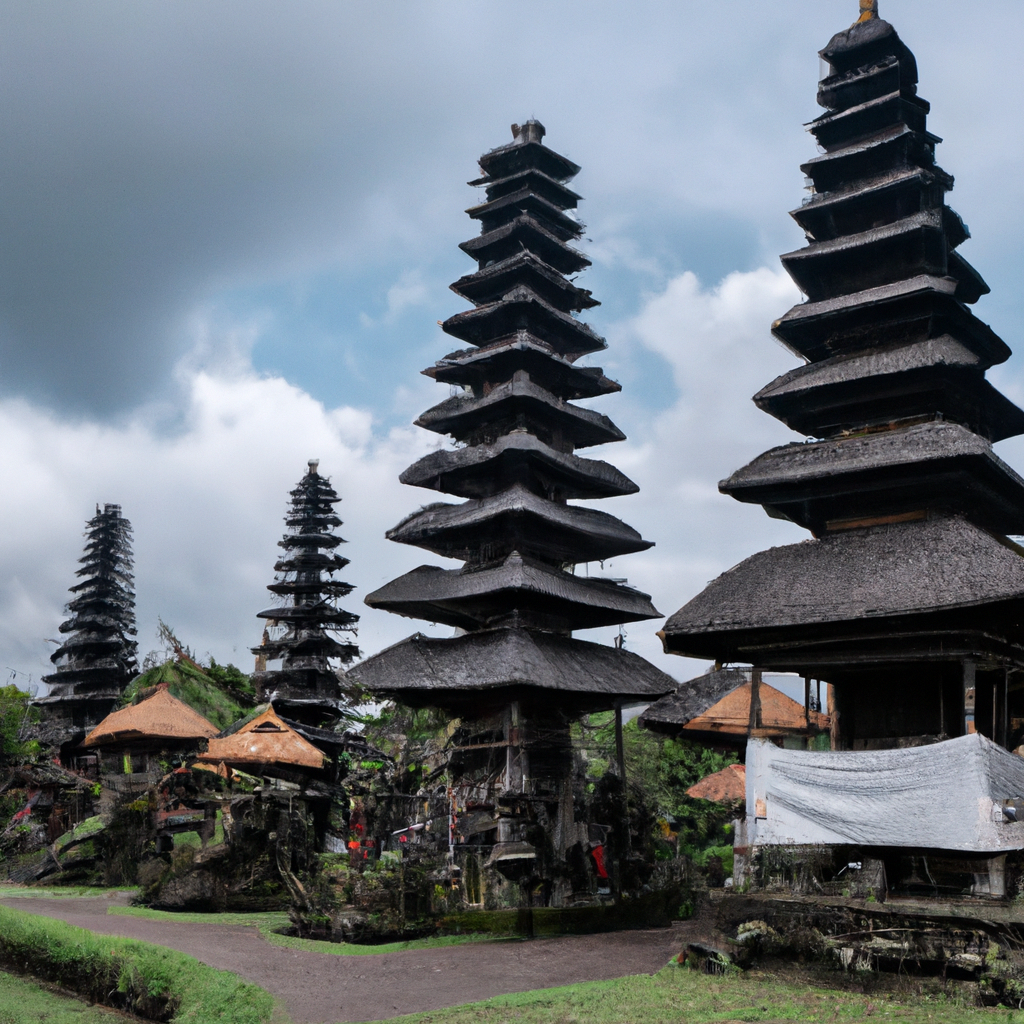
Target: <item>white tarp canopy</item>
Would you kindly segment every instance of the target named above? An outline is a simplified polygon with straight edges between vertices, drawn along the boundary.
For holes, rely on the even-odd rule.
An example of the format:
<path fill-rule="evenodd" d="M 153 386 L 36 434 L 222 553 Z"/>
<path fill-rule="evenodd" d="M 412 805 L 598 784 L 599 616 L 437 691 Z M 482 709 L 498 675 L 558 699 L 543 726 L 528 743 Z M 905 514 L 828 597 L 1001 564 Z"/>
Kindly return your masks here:
<path fill-rule="evenodd" d="M 1024 823 L 1006 821 L 1002 809 L 1003 800 L 1024 797 L 1024 757 L 1011 753 L 979 734 L 972 734 L 922 747 L 862 752 L 820 752 L 782 749 L 765 740 L 751 739 L 747 745 L 746 781 L 747 841 L 750 846 L 779 845 L 828 845 L 895 846 L 992 853 L 1024 848 Z"/>

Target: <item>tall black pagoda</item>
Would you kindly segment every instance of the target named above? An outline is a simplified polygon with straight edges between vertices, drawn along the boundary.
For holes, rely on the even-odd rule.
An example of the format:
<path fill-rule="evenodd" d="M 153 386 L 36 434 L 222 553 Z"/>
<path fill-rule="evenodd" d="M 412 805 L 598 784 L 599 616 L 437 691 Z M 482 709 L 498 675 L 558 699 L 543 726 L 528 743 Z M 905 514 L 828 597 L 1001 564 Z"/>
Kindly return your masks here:
<path fill-rule="evenodd" d="M 555 857 L 576 840 L 571 793 L 566 787 L 571 766 L 569 724 L 585 712 L 648 701 L 675 688 L 674 680 L 631 652 L 573 638 L 572 631 L 657 617 L 649 597 L 619 582 L 586 573 L 583 565 L 651 547 L 639 534 L 609 514 L 568 502 L 637 492 L 637 486 L 608 463 L 578 456 L 576 450 L 625 438 L 607 417 L 572 403 L 621 390 L 598 368 L 576 365 L 581 356 L 604 349 L 607 343 L 573 315 L 598 303 L 569 278 L 591 262 L 571 245 L 584 230 L 571 212 L 581 198 L 566 186 L 580 168 L 542 143 L 545 128 L 533 120 L 513 127 L 514 140 L 480 158 L 485 201 L 466 212 L 481 225 L 481 235 L 460 245 L 480 266 L 451 287 L 475 307 L 445 320 L 443 331 L 473 346 L 450 354 L 423 372 L 458 392 L 419 417 L 417 425 L 453 437 L 455 444 L 420 459 L 401 475 L 402 482 L 467 499 L 460 504 L 437 503 L 421 508 L 387 533 L 388 538 L 465 562 L 455 570 L 423 565 L 366 597 L 369 606 L 454 627 L 456 635 L 441 639 L 415 634 L 350 671 L 369 690 L 414 705 L 440 707 L 463 718 L 464 753 L 455 752 L 455 765 L 495 786 L 500 795 L 500 843 L 523 837 L 517 829 L 526 819 L 556 821 Z M 537 801 L 551 800 L 548 811 L 538 812 Z M 469 750 L 488 757 L 478 766 Z"/>
<path fill-rule="evenodd" d="M 351 641 L 337 639 L 332 633 L 354 633 L 360 616 L 337 607 L 337 600 L 352 592 L 352 585 L 334 578 L 350 561 L 334 551 L 344 540 L 334 532 L 342 524 L 333 507 L 341 500 L 326 478 L 318 473 L 318 460 L 309 460 L 307 472 L 291 492 L 291 508 L 284 520 L 289 530 L 278 543 L 287 554 L 275 564 L 275 581 L 266 588 L 278 597 L 280 603 L 256 614 L 270 623 L 261 646 L 252 649 L 262 668 L 253 677 L 261 701 L 272 702 L 280 714 L 315 729 L 332 725 L 351 707 L 350 695 L 340 682 L 336 664 L 346 665 L 359 656 L 359 648 Z M 266 662 L 280 659 L 280 667 L 267 672 Z"/>
<path fill-rule="evenodd" d="M 40 740 L 61 750 L 61 757 L 71 757 L 85 735 L 115 708 L 127 685 L 137 671 L 137 654 L 131 524 L 122 514 L 121 505 L 105 504 L 87 523 L 85 552 L 75 575 L 82 581 L 69 588 L 72 596 L 65 609 L 70 615 L 58 628 L 67 638 L 50 657 L 57 670 L 41 679 L 49 686 L 48 695 L 34 702 L 41 712 L 41 721 L 35 732 Z"/>
<path fill-rule="evenodd" d="M 944 203 L 954 179 L 934 162 L 938 138 L 925 129 L 929 103 L 918 96 L 915 57 L 869 0 L 864 1 L 860 20 L 820 51 L 829 71 L 819 84 L 818 102 L 826 111 L 808 126 L 823 152 L 803 165 L 811 193 L 792 215 L 807 234 L 808 245 L 781 258 L 806 298 L 772 325 L 772 333 L 806 362 L 755 394 L 756 405 L 812 439 L 769 450 L 720 484 L 721 491 L 809 529 L 815 539 L 759 553 L 721 576 L 668 620 L 663 635 L 667 652 L 791 671 L 832 682 L 835 740 L 841 748 L 885 747 L 976 730 L 1011 745 L 1024 663 L 1024 551 L 1006 536 L 1024 533 L 1024 481 L 994 454 L 991 443 L 1024 432 L 1024 414 L 985 380 L 986 369 L 1009 358 L 1010 349 L 970 308 L 989 288 L 956 248 L 969 237 L 965 223 Z"/>

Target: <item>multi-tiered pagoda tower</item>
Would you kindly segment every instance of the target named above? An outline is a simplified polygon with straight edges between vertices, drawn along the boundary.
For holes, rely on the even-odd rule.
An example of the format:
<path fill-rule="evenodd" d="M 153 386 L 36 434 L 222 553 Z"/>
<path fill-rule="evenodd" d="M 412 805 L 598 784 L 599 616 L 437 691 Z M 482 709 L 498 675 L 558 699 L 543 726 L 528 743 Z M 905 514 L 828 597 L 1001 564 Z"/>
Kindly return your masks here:
<path fill-rule="evenodd" d="M 105 504 L 87 523 L 85 551 L 76 574 L 80 581 L 69 589 L 72 596 L 66 607 L 69 616 L 58 628 L 68 638 L 50 655 L 56 671 L 41 680 L 49 686 L 48 694 L 34 703 L 42 714 L 33 735 L 47 745 L 60 749 L 62 759 L 72 760 L 85 736 L 116 707 L 127 685 L 137 671 L 137 654 L 131 524 L 122 514 L 121 505 Z"/>
<path fill-rule="evenodd" d="M 606 462 L 580 457 L 575 451 L 625 437 L 607 417 L 571 403 L 620 390 L 600 369 L 578 365 L 579 358 L 607 344 L 573 314 L 598 304 L 569 278 L 590 264 L 572 245 L 583 229 L 571 213 L 580 197 L 566 186 L 580 168 L 544 145 L 542 124 L 513 125 L 514 141 L 480 158 L 486 201 L 467 212 L 481 224 L 481 235 L 461 245 L 480 267 L 451 286 L 475 306 L 444 321 L 442 330 L 474 347 L 452 353 L 424 372 L 459 392 L 419 417 L 418 426 L 453 437 L 455 444 L 422 458 L 400 476 L 403 482 L 467 499 L 461 504 L 429 504 L 390 530 L 387 537 L 465 562 L 460 569 L 421 566 L 366 597 L 367 605 L 454 627 L 457 634 L 440 640 L 417 634 L 350 670 L 367 689 L 411 704 L 438 706 L 463 718 L 462 749 L 452 754 L 466 778 L 478 778 L 477 804 L 494 807 L 497 792 L 500 844 L 522 840 L 524 821 L 550 820 L 556 859 L 578 839 L 571 789 L 569 723 L 584 712 L 644 702 L 675 688 L 675 681 L 631 652 L 573 638 L 572 631 L 657 617 L 648 595 L 584 570 L 586 564 L 649 548 L 651 544 L 615 517 L 569 501 L 635 493 L 638 486 Z M 514 855 L 528 862 L 534 854 L 521 850 Z"/>
<path fill-rule="evenodd" d="M 342 524 L 333 507 L 341 500 L 326 478 L 318 473 L 318 460 L 310 460 L 307 473 L 291 493 L 291 509 L 284 519 L 289 530 L 278 544 L 287 554 L 275 564 L 275 581 L 266 588 L 279 597 L 280 604 L 259 612 L 258 617 L 271 623 L 261 646 L 253 648 L 260 667 L 253 679 L 261 700 L 273 703 L 280 714 L 314 729 L 331 726 L 351 708 L 350 694 L 341 686 L 336 665 L 346 665 L 359 655 L 358 647 L 349 640 L 336 639 L 335 633 L 354 633 L 359 616 L 337 606 L 337 600 L 351 592 L 352 586 L 333 577 L 350 562 L 334 550 L 345 541 L 334 532 Z M 280 659 L 280 667 L 267 672 L 265 663 Z"/>
<path fill-rule="evenodd" d="M 1024 414 L 985 380 L 986 369 L 1009 358 L 1010 349 L 969 309 L 989 288 L 956 249 L 968 238 L 967 227 L 944 202 L 954 180 L 934 162 L 937 138 L 925 129 L 929 104 L 918 96 L 916 59 L 869 0 L 864 0 L 861 19 L 820 51 L 830 70 L 819 86 L 818 101 L 827 111 L 808 126 L 823 151 L 803 166 L 811 194 L 793 215 L 807 235 L 808 245 L 781 258 L 807 299 L 772 324 L 772 333 L 807 363 L 775 380 L 753 398 L 758 406 L 813 440 L 770 450 L 720 484 L 721 491 L 809 529 L 814 540 L 757 554 L 720 577 L 667 621 L 664 646 L 674 653 L 794 671 L 833 683 L 836 741 L 843 747 L 873 747 L 977 731 L 1012 744 L 1016 689 L 1024 663 L 1024 552 L 1006 536 L 1024 533 L 1024 481 L 994 454 L 991 443 L 1024 432 Z"/>

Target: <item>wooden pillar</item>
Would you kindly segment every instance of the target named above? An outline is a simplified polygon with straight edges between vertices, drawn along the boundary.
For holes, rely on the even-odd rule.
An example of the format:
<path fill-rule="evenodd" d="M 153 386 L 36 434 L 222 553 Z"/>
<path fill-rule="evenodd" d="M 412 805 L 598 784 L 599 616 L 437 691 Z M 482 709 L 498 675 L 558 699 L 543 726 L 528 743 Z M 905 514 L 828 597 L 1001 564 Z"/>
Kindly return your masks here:
<path fill-rule="evenodd" d="M 620 705 L 615 706 L 615 733 L 616 755 L 619 776 L 625 788 L 626 778 L 624 754 L 623 723 L 622 709 Z"/>
<path fill-rule="evenodd" d="M 1004 662 L 1002 713 L 1001 744 L 1004 748 L 1008 748 L 1009 738 L 1008 694 L 1009 682 L 1009 666 Z"/>
<path fill-rule="evenodd" d="M 945 702 L 944 697 L 945 683 L 945 679 L 940 679 L 939 694 L 939 714 L 940 724 L 939 733 L 940 737 L 944 737 L 948 735 L 946 721 Z"/>
<path fill-rule="evenodd" d="M 749 738 L 762 728 L 762 717 L 761 710 L 760 689 L 762 672 L 760 668 L 753 668 L 751 674 L 751 691 L 747 734 Z"/>
<path fill-rule="evenodd" d="M 830 721 L 830 746 L 832 750 L 841 750 L 839 722 L 840 714 L 836 697 L 835 688 L 834 684 L 830 682 L 827 686 L 827 710 Z"/>
<path fill-rule="evenodd" d="M 804 676 L 804 704 L 805 726 L 808 730 L 810 727 L 810 702 L 811 680 L 809 676 Z"/>
<path fill-rule="evenodd" d="M 962 691 L 963 697 L 962 701 L 963 707 L 963 727 L 962 734 L 967 735 L 976 731 L 975 713 L 976 703 L 976 663 L 971 659 L 963 659 L 963 682 Z"/>

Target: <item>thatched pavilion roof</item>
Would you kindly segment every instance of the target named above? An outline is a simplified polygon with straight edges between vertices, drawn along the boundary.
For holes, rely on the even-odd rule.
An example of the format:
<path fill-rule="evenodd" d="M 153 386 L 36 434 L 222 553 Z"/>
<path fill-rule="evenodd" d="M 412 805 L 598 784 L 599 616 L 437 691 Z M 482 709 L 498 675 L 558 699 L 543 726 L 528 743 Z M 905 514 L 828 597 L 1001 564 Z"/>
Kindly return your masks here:
<path fill-rule="evenodd" d="M 326 759 L 324 753 L 306 740 L 275 713 L 271 707 L 234 732 L 211 739 L 203 761 L 211 763 L 223 762 L 228 765 L 297 767 L 311 769 L 321 769 Z"/>
<path fill-rule="evenodd" d="M 111 747 L 142 743 L 166 743 L 177 745 L 208 739 L 217 734 L 217 728 L 185 703 L 172 696 L 166 687 L 160 687 L 153 695 L 142 701 L 111 713 L 84 739 L 84 747 Z"/>

